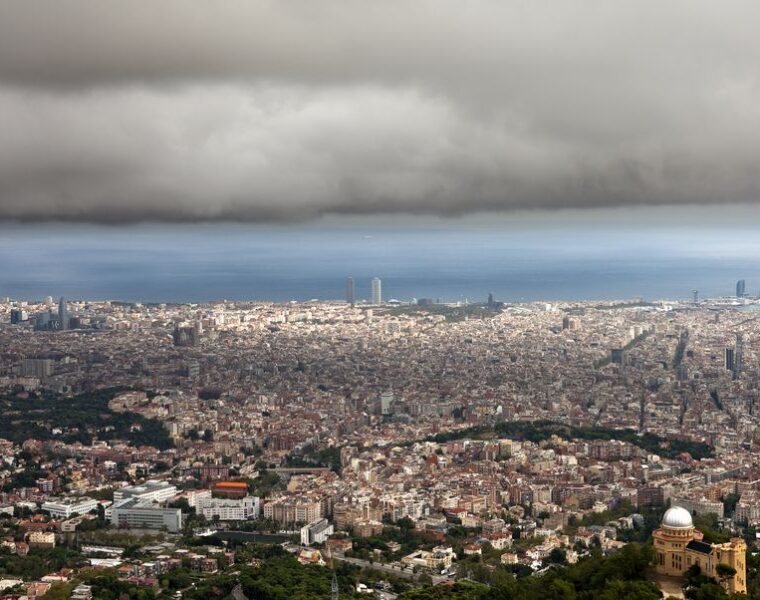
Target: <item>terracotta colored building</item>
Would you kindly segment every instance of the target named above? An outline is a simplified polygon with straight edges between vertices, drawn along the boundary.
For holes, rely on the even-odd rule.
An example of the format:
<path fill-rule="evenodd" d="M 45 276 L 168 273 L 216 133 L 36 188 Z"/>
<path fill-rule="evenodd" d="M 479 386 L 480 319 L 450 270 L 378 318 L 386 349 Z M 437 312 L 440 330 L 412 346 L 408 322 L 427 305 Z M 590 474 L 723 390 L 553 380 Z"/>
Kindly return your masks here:
<path fill-rule="evenodd" d="M 231 498 L 237 498 L 237 499 L 245 497 L 248 493 L 248 484 L 244 482 L 228 481 L 221 481 L 213 484 L 211 488 L 214 495 L 218 497 Z"/>

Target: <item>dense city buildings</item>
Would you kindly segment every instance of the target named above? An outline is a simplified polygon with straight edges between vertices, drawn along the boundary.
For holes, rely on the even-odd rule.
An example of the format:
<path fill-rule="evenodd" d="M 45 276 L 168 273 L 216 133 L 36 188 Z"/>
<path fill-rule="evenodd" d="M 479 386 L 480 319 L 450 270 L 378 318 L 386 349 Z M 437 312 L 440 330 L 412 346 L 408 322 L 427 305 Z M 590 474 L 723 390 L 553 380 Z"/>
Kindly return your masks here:
<path fill-rule="evenodd" d="M 38 514 L 45 520 L 20 524 L 28 532 L 54 533 L 54 543 L 96 522 L 115 531 L 210 534 L 240 527 L 273 530 L 303 543 L 293 548 L 303 564 L 327 564 L 327 558 L 365 556 L 351 544 L 387 535 L 388 528 L 409 527 L 421 539 L 405 551 L 386 540 L 384 559 L 403 572 L 417 567 L 445 580 L 449 570 L 492 555 L 499 567 L 541 572 L 552 555 L 578 561 L 596 545 L 609 554 L 648 530 L 642 525 L 674 505 L 694 520 L 683 542 L 670 517 L 652 535 L 667 546 L 654 562 L 664 574 L 681 576 L 696 560 L 730 592 L 748 585 L 743 546 L 760 520 L 758 353 L 759 326 L 753 302 L 718 299 L 699 303 L 587 302 L 504 304 L 393 304 L 220 302 L 200 305 L 153 305 L 68 301 L 70 328 L 39 330 L 36 323 L 12 318 L 15 310 L 44 315 L 48 304 L 12 301 L 0 305 L 0 396 L 5 419 L 0 425 L 0 452 L 4 458 L 0 515 Z M 705 546 L 698 533 L 707 526 L 718 527 L 725 540 Z M 719 563 L 735 568 L 737 575 L 717 577 Z M 199 559 L 198 568 L 218 568 Z M 34 544 L 50 543 L 37 535 Z"/>

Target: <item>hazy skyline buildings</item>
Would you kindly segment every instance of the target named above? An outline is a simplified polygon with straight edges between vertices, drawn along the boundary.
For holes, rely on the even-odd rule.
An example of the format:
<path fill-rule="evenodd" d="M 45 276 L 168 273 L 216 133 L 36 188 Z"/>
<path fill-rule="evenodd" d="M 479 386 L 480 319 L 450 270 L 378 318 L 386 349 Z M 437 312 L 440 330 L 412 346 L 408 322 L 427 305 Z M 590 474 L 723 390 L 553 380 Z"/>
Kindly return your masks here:
<path fill-rule="evenodd" d="M 0 565 L 16 595 L 102 595 L 104 586 L 123 595 L 245 596 L 279 583 L 285 595 L 338 600 L 338 581 L 345 597 L 542 596 L 567 590 L 579 596 L 661 596 L 655 586 L 700 597 L 747 589 L 760 600 L 760 565 L 744 557 L 760 521 L 760 394 L 760 297 L 747 290 L 760 281 L 760 128 L 759 3 L 741 0 L 726 6 L 703 0 L 535 3 L 486 0 L 426 2 L 225 0 L 217 3 L 131 0 L 127 9 L 100 0 L 5 0 L 0 5 L 0 418 L 3 550 Z M 93 580 L 91 567 L 115 565 L 118 582 Z M 672 543 L 655 570 L 645 544 Z M 80 519 L 106 500 L 112 501 L 108 519 Z M 715 527 L 729 540 L 722 546 L 702 543 Z M 687 576 L 682 587 L 654 575 Z M 242 539 L 240 529 L 271 532 Z M 66 551 L 63 563 L 42 549 Z M 707 577 L 692 578 L 694 560 Z"/>
<path fill-rule="evenodd" d="M 403 301 L 426 297 L 452 303 L 494 294 L 494 299 L 507 302 L 577 299 L 617 299 L 641 296 L 647 299 L 690 299 L 694 288 L 700 289 L 699 299 L 726 296 L 739 279 L 760 280 L 760 237 L 753 226 L 754 212 L 743 213 L 745 225 L 720 224 L 720 215 L 706 209 L 691 210 L 712 225 L 671 225 L 664 209 L 648 209 L 664 223 L 656 226 L 621 224 L 612 219 L 578 225 L 563 214 L 563 223 L 551 222 L 548 226 L 528 215 L 489 227 L 448 222 L 436 228 L 389 226 L 284 226 L 143 224 L 123 227 L 84 226 L 73 224 L 0 224 L 0 251 L 7 260 L 0 276 L 0 294 L 18 299 L 44 299 L 55 288 L 57 297 L 150 302 L 174 302 L 228 299 L 257 299 L 279 301 L 318 299 L 345 301 L 347 274 L 355 280 L 355 302 L 371 300 L 371 278 L 381 272 L 386 294 Z M 644 211 L 620 211 L 621 215 L 634 222 Z M 688 245 L 696 235 L 704 241 L 696 247 Z M 631 249 L 639 247 L 643 235 L 648 243 L 632 254 Z M 743 227 L 740 243 L 735 240 L 737 227 Z M 56 300 L 49 305 L 56 312 Z"/>

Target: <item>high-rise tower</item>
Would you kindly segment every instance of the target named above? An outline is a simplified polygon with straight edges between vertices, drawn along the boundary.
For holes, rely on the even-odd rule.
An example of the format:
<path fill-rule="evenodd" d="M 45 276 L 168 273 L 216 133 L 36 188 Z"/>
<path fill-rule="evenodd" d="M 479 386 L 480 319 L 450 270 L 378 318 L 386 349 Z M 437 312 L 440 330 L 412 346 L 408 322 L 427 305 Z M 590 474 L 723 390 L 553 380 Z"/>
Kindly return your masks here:
<path fill-rule="evenodd" d="M 745 296 L 746 292 L 746 286 L 745 281 L 746 280 L 742 279 L 737 281 L 736 286 L 736 297 L 738 298 L 742 298 Z"/>
<path fill-rule="evenodd" d="M 355 301 L 355 283 L 353 277 L 348 277 L 346 284 L 346 302 L 349 304 L 354 305 Z"/>
<path fill-rule="evenodd" d="M 64 330 L 68 329 L 69 320 L 65 298 L 64 297 L 60 297 L 58 309 L 59 327 L 60 330 Z"/>
<path fill-rule="evenodd" d="M 744 339 L 743 334 L 740 332 L 736 334 L 736 339 L 734 357 L 734 377 L 737 378 L 741 373 L 743 369 L 743 364 L 744 360 L 743 353 L 743 349 Z"/>
<path fill-rule="evenodd" d="M 372 304 L 377 305 L 382 304 L 382 283 L 380 278 L 376 277 L 372 279 L 371 290 L 371 300 Z"/>

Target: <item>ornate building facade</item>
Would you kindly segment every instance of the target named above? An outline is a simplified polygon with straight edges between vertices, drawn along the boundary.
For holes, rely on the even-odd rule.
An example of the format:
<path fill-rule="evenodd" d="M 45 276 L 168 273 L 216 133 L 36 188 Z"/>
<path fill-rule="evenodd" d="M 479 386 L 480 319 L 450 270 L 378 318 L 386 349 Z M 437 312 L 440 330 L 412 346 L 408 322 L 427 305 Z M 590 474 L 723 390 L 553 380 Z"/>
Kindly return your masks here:
<path fill-rule="evenodd" d="M 729 593 L 746 592 L 746 543 L 740 538 L 733 538 L 728 542 L 721 544 L 710 544 L 703 541 L 703 534 L 694 527 L 690 512 L 683 507 L 675 506 L 667 510 L 662 520 L 661 527 L 653 532 L 656 572 L 670 576 L 680 576 L 693 565 L 698 565 L 702 573 L 719 581 Z M 734 569 L 736 574 L 729 576 L 719 572 L 718 565 L 725 565 Z"/>

